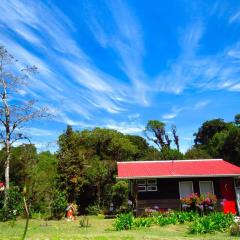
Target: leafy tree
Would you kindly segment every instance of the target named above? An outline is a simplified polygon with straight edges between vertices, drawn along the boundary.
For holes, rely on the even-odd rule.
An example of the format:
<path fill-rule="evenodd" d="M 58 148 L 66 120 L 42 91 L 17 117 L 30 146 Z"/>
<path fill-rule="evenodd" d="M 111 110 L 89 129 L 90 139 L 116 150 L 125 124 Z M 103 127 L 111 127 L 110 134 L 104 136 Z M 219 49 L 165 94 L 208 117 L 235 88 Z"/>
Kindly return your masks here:
<path fill-rule="evenodd" d="M 177 130 L 175 125 L 173 125 L 171 131 L 172 129 L 173 141 L 170 136 L 167 132 L 165 128 L 166 128 L 165 123 L 161 122 L 157 120 L 149 120 L 147 124 L 144 132 L 145 132 L 147 139 L 155 143 L 159 148 L 161 150 L 165 148 L 171 148 L 171 143 L 174 142 L 176 146 L 178 151 L 179 151 L 179 138 L 177 134 Z"/>
<path fill-rule="evenodd" d="M 30 199 L 31 205 L 34 211 L 48 212 L 50 205 L 53 200 L 53 194 L 56 188 L 59 188 L 56 184 L 56 180 L 57 176 L 56 167 L 57 162 L 56 160 L 56 156 L 47 151 L 48 152 L 43 152 L 39 153 L 37 157 L 36 164 L 32 167 L 30 172 L 29 173 L 29 177 L 31 180 L 31 185 L 30 183 L 28 187 L 29 191 L 28 195 L 29 193 L 28 199 Z"/>
<path fill-rule="evenodd" d="M 216 133 L 223 131 L 227 129 L 228 124 L 223 121 L 223 119 L 215 119 L 208 121 L 204 122 L 200 128 L 199 128 L 197 133 L 194 134 L 195 138 L 194 143 L 195 141 L 195 145 L 208 145 L 209 142 Z"/>
<path fill-rule="evenodd" d="M 124 205 L 127 205 L 128 195 L 128 182 L 122 180 L 117 182 L 112 186 L 111 192 L 112 190 L 112 201 L 114 205 L 117 209 Z"/>
<path fill-rule="evenodd" d="M 59 150 L 57 154 L 58 163 L 57 161 L 58 178 L 59 188 L 67 192 L 68 196 L 68 202 L 72 202 L 76 201 L 76 195 L 81 189 L 84 183 L 83 174 L 84 160 L 84 155 L 79 147 L 79 140 L 78 136 L 79 136 L 78 132 L 74 132 L 71 126 L 67 126 L 66 132 L 60 135 L 58 142 L 59 146 Z"/>
<path fill-rule="evenodd" d="M 97 158 L 95 158 L 91 160 L 91 165 L 89 166 L 88 167 L 86 171 L 86 176 L 90 184 L 97 187 L 96 188 L 97 192 L 96 191 L 98 205 L 100 206 L 101 204 L 101 194 L 102 190 L 101 187 L 102 187 L 108 173 L 108 168 L 105 162 L 103 161 L 101 161 Z"/>
<path fill-rule="evenodd" d="M 184 156 L 181 152 L 176 149 L 171 149 L 167 147 L 165 147 L 161 150 L 160 155 L 160 159 L 165 160 L 180 160 L 184 159 Z"/>
<path fill-rule="evenodd" d="M 234 129 L 234 127 L 230 129 L 229 133 L 226 138 L 224 144 L 222 148 L 222 157 L 230 162 L 231 162 L 239 166 L 240 166 L 240 128 L 236 127 Z"/>
<path fill-rule="evenodd" d="M 239 126 L 240 124 L 240 114 L 236 114 L 235 117 L 235 124 Z"/>
<path fill-rule="evenodd" d="M 188 150 L 185 154 L 185 159 L 210 159 L 211 157 L 207 151 L 203 149 L 202 149 L 199 147 L 192 147 L 192 148 Z"/>

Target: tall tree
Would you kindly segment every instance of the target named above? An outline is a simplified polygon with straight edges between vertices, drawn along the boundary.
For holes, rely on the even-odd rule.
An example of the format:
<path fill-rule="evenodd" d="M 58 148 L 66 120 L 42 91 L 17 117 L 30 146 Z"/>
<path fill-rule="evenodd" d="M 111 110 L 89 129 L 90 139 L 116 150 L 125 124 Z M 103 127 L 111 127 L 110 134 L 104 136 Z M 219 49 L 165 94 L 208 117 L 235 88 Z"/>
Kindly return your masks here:
<path fill-rule="evenodd" d="M 223 119 L 212 119 L 214 120 L 210 120 L 203 123 L 202 125 L 198 130 L 198 132 L 194 134 L 195 138 L 194 141 L 196 146 L 197 145 L 208 145 L 209 142 L 213 136 L 217 133 L 227 129 L 228 125 Z"/>
<path fill-rule="evenodd" d="M 234 120 L 235 120 L 235 124 L 239 126 L 240 126 L 240 114 L 236 114 Z"/>
<path fill-rule="evenodd" d="M 147 138 L 149 140 L 153 142 L 158 146 L 160 150 L 167 149 L 165 148 L 171 149 L 171 144 L 173 141 L 176 146 L 178 151 L 179 151 L 179 138 L 177 134 L 177 130 L 175 125 L 172 126 L 172 134 L 173 140 L 172 140 L 170 135 L 169 134 L 166 130 L 166 124 L 157 120 L 149 120 L 144 131 Z"/>
<path fill-rule="evenodd" d="M 2 125 L 3 129 L 0 134 L 0 138 L 4 148 L 5 154 L 5 182 L 6 186 L 5 195 L 5 205 L 6 205 L 8 197 L 9 184 L 10 180 L 9 172 L 11 157 L 11 147 L 16 141 L 28 139 L 21 131 L 21 128 L 25 123 L 37 118 L 46 116 L 46 108 L 37 108 L 36 101 L 32 100 L 24 101 L 9 101 L 18 97 L 20 99 L 22 98 L 18 96 L 22 87 L 26 85 L 28 81 L 30 74 L 36 73 L 36 67 L 27 67 L 23 69 L 19 69 L 16 59 L 2 46 L 0 46 L 0 121 Z"/>

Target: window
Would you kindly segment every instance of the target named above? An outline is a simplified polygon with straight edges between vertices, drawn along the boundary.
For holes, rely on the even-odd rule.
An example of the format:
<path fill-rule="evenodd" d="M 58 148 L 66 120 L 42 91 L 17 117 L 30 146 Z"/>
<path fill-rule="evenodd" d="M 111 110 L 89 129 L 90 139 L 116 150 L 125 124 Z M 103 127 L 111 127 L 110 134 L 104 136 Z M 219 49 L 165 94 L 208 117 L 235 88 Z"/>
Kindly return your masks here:
<path fill-rule="evenodd" d="M 199 182 L 200 194 L 203 194 L 210 193 L 214 194 L 213 182 L 211 181 L 201 181 Z"/>
<path fill-rule="evenodd" d="M 179 188 L 180 198 L 183 198 L 189 196 L 193 191 L 193 185 L 192 181 L 181 181 L 183 182 L 179 182 Z"/>
<path fill-rule="evenodd" d="M 155 179 L 150 179 L 146 180 L 142 179 L 141 180 L 137 180 L 138 190 L 138 192 L 144 192 L 149 191 L 149 192 L 153 191 L 157 191 L 157 180 Z"/>
<path fill-rule="evenodd" d="M 137 180 L 138 190 L 138 192 L 146 192 L 147 189 L 146 184 L 146 180 L 142 179 L 141 180 Z"/>

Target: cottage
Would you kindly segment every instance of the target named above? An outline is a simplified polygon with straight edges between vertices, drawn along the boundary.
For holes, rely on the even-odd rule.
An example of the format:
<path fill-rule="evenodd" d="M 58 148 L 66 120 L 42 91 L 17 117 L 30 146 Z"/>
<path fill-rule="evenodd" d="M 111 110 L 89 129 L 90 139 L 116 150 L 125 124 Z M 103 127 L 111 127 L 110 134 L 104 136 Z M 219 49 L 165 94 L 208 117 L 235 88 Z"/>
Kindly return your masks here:
<path fill-rule="evenodd" d="M 240 167 L 234 165 L 221 159 L 206 159 L 202 160 L 176 160 L 154 161 L 118 162 L 118 179 L 129 179 L 129 189 L 131 197 L 134 199 L 137 213 L 139 214 L 147 208 L 159 208 L 160 210 L 173 209 L 181 209 L 181 204 L 180 199 L 185 197 L 194 192 L 199 194 L 212 193 L 216 195 L 217 199 L 216 209 L 220 211 L 229 212 L 235 214 L 240 212 Z"/>

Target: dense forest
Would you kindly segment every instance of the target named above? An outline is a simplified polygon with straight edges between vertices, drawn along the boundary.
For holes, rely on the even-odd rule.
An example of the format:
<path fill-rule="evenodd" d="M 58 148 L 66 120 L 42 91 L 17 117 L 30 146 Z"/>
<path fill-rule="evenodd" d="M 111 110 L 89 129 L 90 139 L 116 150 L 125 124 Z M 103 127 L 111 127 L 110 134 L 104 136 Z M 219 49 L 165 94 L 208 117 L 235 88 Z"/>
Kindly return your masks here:
<path fill-rule="evenodd" d="M 110 203 L 113 203 L 116 209 L 124 208 L 128 197 L 127 192 L 128 184 L 123 181 L 116 181 L 116 163 L 119 161 L 126 161 L 180 159 L 217 158 L 222 158 L 230 162 L 240 166 L 240 114 L 237 114 L 233 122 L 226 122 L 222 119 L 213 119 L 203 123 L 194 135 L 194 145 L 185 154 L 180 152 L 179 147 L 181 140 L 178 136 L 176 126 L 171 126 L 171 131 L 167 131 L 164 123 L 156 120 L 152 120 L 147 123 L 144 133 L 145 137 L 130 135 L 126 135 L 114 130 L 103 128 L 95 128 L 91 130 L 74 130 L 71 126 L 67 126 L 66 130 L 59 136 L 58 141 L 59 150 L 55 153 L 45 152 L 37 152 L 36 147 L 32 144 L 25 144 L 12 148 L 10 174 L 10 181 L 15 201 L 17 201 L 17 192 L 21 192 L 25 186 L 27 189 L 27 197 L 30 208 L 32 212 L 40 212 L 52 215 L 57 215 L 57 210 L 54 206 L 58 208 L 66 206 L 67 202 L 76 204 L 80 213 L 95 213 L 108 210 Z M 3 167 L 5 156 L 5 152 L 3 148 L 0 152 L 0 163 Z M 0 181 L 4 181 L 4 168 L 0 168 Z M 0 194 L 0 205 L 3 198 L 3 194 Z"/>

